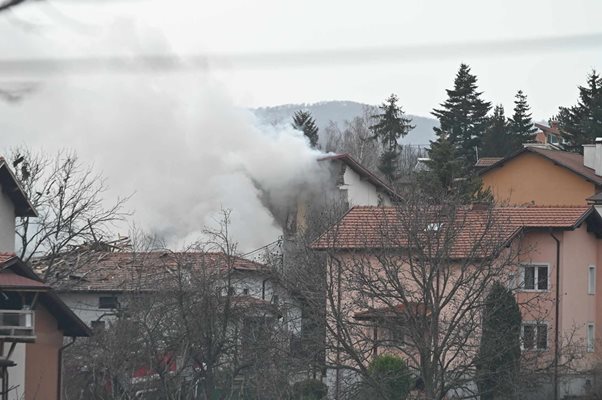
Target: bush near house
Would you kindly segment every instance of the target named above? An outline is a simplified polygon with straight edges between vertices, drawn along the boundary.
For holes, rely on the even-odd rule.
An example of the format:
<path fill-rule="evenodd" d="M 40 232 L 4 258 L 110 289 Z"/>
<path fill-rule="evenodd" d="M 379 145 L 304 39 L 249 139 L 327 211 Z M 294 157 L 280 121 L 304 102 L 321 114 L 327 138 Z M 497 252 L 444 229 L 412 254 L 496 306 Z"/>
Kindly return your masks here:
<path fill-rule="evenodd" d="M 372 384 L 376 384 L 379 390 L 385 397 L 385 399 L 394 400 L 405 399 L 412 387 L 413 379 L 409 369 L 403 359 L 397 356 L 391 355 L 381 355 L 374 358 L 369 367 L 369 372 L 373 382 Z"/>
<path fill-rule="evenodd" d="M 324 383 L 319 380 L 315 379 L 309 379 L 302 381 L 298 382 L 293 385 L 293 393 L 292 400 L 321 400 L 326 398 L 328 390 L 328 387 Z"/>

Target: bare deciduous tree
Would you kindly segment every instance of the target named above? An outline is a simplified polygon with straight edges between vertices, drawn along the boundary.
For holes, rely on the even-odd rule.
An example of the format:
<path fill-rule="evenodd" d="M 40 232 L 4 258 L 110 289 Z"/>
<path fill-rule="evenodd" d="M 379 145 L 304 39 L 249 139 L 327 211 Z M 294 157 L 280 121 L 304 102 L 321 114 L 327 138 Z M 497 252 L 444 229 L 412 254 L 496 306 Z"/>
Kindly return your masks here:
<path fill-rule="evenodd" d="M 451 198 L 444 202 L 430 203 L 420 195 L 405 198 L 404 204 L 386 208 L 368 207 L 354 209 L 315 242 L 314 248 L 328 253 L 326 296 L 327 363 L 331 369 L 336 399 L 357 398 L 367 384 L 383 398 L 387 398 L 377 382 L 372 379 L 368 369 L 371 358 L 382 352 L 402 355 L 417 377 L 427 399 L 466 398 L 478 395 L 474 380 L 483 312 L 488 292 L 494 282 L 507 284 L 510 276 L 518 276 L 519 261 L 533 249 L 521 247 L 521 227 L 510 215 L 490 206 L 467 207 Z M 525 351 L 523 362 L 526 381 L 549 374 L 556 361 L 550 352 Z M 536 320 L 548 320 L 553 298 L 548 293 L 519 296 L 521 310 Z M 563 354 L 562 363 L 568 367 L 575 359 L 569 333 L 562 344 Z"/>
<path fill-rule="evenodd" d="M 96 243 L 112 236 L 110 229 L 113 223 L 121 221 L 126 215 L 123 209 L 127 198 L 119 198 L 110 204 L 104 197 L 107 187 L 104 178 L 82 162 L 74 152 L 62 151 L 52 154 L 40 152 L 36 153 L 25 147 L 11 149 L 9 158 L 15 170 L 15 175 L 38 213 L 38 217 L 21 217 L 17 219 L 16 229 L 18 254 L 24 261 L 28 261 L 33 257 L 45 257 L 45 277 L 52 275 L 55 258 L 70 247 L 86 243 Z"/>
<path fill-rule="evenodd" d="M 218 230 L 206 231 L 207 239 L 185 251 L 176 253 L 163 250 L 162 254 L 142 252 L 129 264 L 137 263 L 140 274 L 132 277 L 132 283 L 139 289 L 131 291 L 121 312 L 108 328 L 87 342 L 83 342 L 70 350 L 71 369 L 74 375 L 67 393 L 66 399 L 131 399 L 135 398 L 180 400 L 197 399 L 280 399 L 288 396 L 290 378 L 289 329 L 290 315 L 287 311 L 288 304 L 284 301 L 277 304 L 241 293 L 241 286 L 244 282 L 237 268 L 236 245 L 228 235 L 229 215 L 226 211 L 223 223 Z"/>

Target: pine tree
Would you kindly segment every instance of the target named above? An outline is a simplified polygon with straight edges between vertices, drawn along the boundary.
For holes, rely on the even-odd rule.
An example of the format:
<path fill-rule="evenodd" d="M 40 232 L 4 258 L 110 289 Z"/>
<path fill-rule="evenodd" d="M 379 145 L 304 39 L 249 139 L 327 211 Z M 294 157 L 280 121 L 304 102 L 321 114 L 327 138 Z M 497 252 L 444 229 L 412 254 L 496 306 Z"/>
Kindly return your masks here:
<path fill-rule="evenodd" d="M 537 132 L 537 128 L 534 127 L 530 112 L 530 108 L 527 102 L 527 97 L 520 89 L 515 96 L 516 100 L 514 102 L 515 104 L 513 116 L 509 120 L 509 125 L 512 138 L 512 151 L 516 151 L 523 147 L 522 145 L 533 141 L 535 133 Z"/>
<path fill-rule="evenodd" d="M 307 111 L 300 110 L 294 113 L 292 127 L 298 130 L 303 131 L 304 135 L 309 139 L 311 147 L 316 149 L 318 142 L 319 137 L 318 132 L 319 130 L 310 112 Z"/>
<path fill-rule="evenodd" d="M 570 107 L 560 107 L 557 118 L 560 128 L 571 135 L 567 138 L 570 142 L 572 151 L 582 151 L 582 144 L 593 143 L 596 137 L 602 137 L 602 77 L 593 69 L 587 80 L 587 87 L 579 86 L 579 99 L 577 105 Z"/>
<path fill-rule="evenodd" d="M 477 77 L 470 73 L 470 67 L 462 63 L 454 81 L 454 88 L 446 90 L 448 99 L 440 105 L 441 109 L 434 109 L 431 114 L 439 119 L 440 126 L 434 129 L 438 136 L 445 134 L 451 144 L 455 146 L 458 151 L 458 155 L 462 158 L 466 165 L 472 167 L 476 161 L 476 150 L 481 146 L 481 139 L 489 123 L 487 116 L 492 104 L 481 99 L 482 92 L 477 92 Z"/>
<path fill-rule="evenodd" d="M 397 105 L 398 98 L 395 94 L 391 94 L 391 96 L 378 108 L 383 112 L 372 116 L 377 122 L 369 128 L 373 134 L 373 139 L 380 141 L 383 147 L 383 151 L 380 157 L 378 170 L 392 183 L 397 177 L 399 153 L 400 147 L 398 140 L 406 135 L 415 127 L 411 124 L 412 120 L 406 117 L 401 106 Z"/>
<path fill-rule="evenodd" d="M 510 127 L 505 115 L 504 109 L 502 105 L 497 105 L 494 109 L 493 115 L 489 119 L 489 125 L 482 139 L 481 149 L 479 153 L 479 157 L 503 157 L 511 153 L 514 149 L 513 138 L 510 133 Z"/>
<path fill-rule="evenodd" d="M 512 292 L 500 283 L 495 283 L 487 297 L 483 317 L 483 328 L 479 352 L 477 360 L 477 381 L 481 399 L 486 400 L 498 398 L 513 398 L 512 394 L 519 372 L 521 351 L 520 346 L 521 314 L 517 303 Z"/>
<path fill-rule="evenodd" d="M 462 202 L 469 203 L 474 201 L 485 202 L 493 201 L 490 191 L 482 189 L 482 182 L 480 178 L 468 171 L 464 162 L 457 156 L 457 152 L 455 148 L 447 138 L 443 135 L 438 138 L 437 141 L 431 141 L 429 153 L 429 159 L 426 163 L 428 169 L 418 173 L 418 185 L 421 190 L 434 201 L 447 201 L 452 198 L 455 198 Z"/>

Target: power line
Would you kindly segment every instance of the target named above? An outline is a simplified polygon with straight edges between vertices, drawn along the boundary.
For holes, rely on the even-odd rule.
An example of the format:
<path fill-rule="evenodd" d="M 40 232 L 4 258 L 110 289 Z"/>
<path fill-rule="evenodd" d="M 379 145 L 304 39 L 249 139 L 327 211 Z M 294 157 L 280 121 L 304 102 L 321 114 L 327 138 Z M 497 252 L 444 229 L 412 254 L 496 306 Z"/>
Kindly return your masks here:
<path fill-rule="evenodd" d="M 338 48 L 317 50 L 297 51 L 193 54 L 180 56 L 171 54 L 154 54 L 127 56 L 99 56 L 67 58 L 0 59 L 0 74 L 18 76 L 28 75 L 113 73 L 167 72 L 187 70 L 229 69 L 252 69 L 327 66 L 352 66 L 366 64 L 389 63 L 404 63 L 462 57 L 484 57 L 572 51 L 602 48 L 602 33 L 588 34 L 519 39 L 395 46 L 379 46 L 342 49 Z"/>

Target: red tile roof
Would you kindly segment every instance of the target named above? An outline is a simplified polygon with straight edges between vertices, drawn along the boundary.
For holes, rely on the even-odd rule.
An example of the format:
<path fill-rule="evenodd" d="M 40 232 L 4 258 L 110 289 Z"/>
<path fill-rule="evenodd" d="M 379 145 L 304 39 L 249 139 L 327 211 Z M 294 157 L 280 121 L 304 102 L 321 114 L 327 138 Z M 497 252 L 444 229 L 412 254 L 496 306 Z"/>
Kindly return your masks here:
<path fill-rule="evenodd" d="M 4 289 L 35 290 L 46 290 L 51 288 L 42 282 L 25 277 L 17 274 L 12 271 L 8 270 L 4 270 L 0 272 L 0 290 Z"/>
<path fill-rule="evenodd" d="M 537 154 L 566 169 L 597 185 L 602 185 L 602 176 L 596 175 L 594 170 L 583 165 L 583 157 L 581 154 L 556 150 L 545 149 L 536 147 L 526 147 L 494 163 L 488 167 L 478 172 L 481 175 L 485 174 L 489 171 L 502 166 L 522 154 L 527 153 Z"/>
<path fill-rule="evenodd" d="M 82 255 L 78 253 L 63 257 L 55 266 L 58 275 L 52 276 L 53 284 L 59 291 L 116 291 L 149 290 L 156 289 L 158 284 L 165 281 L 167 276 L 173 276 L 180 266 L 183 269 L 200 270 L 209 267 L 216 271 L 220 269 L 231 269 L 235 271 L 262 272 L 269 273 L 268 267 L 262 264 L 236 256 L 227 256 L 223 253 L 197 252 L 187 252 L 183 253 L 162 251 L 144 252 L 115 252 L 93 251 L 88 254 Z M 43 270 L 45 265 L 43 260 L 35 260 L 34 265 L 37 270 Z"/>
<path fill-rule="evenodd" d="M 343 153 L 339 154 L 335 154 L 326 156 L 319 159 L 317 161 L 339 160 L 343 162 L 364 179 L 366 179 L 379 189 L 381 189 L 394 199 L 399 199 L 400 195 L 393 189 L 372 172 L 357 161 L 348 153 Z"/>
<path fill-rule="evenodd" d="M 444 226 L 437 226 L 441 223 L 452 225 L 453 233 L 447 233 L 447 239 L 453 241 L 445 255 L 451 258 L 461 258 L 485 256 L 484 252 L 500 247 L 511 240 L 524 229 L 541 228 L 574 229 L 584 221 L 593 211 L 593 207 L 496 207 L 489 210 L 482 208 L 463 208 L 456 210 L 454 217 L 444 218 L 442 222 L 437 220 L 436 213 L 431 210 L 424 211 L 425 218 L 416 218 L 415 213 L 420 211 L 407 212 L 394 207 L 363 207 L 353 207 L 340 221 L 325 232 L 310 246 L 314 249 L 319 250 L 333 249 L 341 250 L 407 247 L 424 238 L 417 237 L 422 231 L 420 225 L 431 225 L 431 229 L 447 232 Z M 432 222 L 427 215 L 433 215 Z"/>
<path fill-rule="evenodd" d="M 13 253 L 0 253 L 0 289 L 25 290 L 35 290 L 41 292 L 39 296 L 39 300 L 56 320 L 59 328 L 65 336 L 76 337 L 86 337 L 91 335 L 91 331 L 57 295 L 51 288 L 42 282 L 32 269 L 21 260 Z"/>

